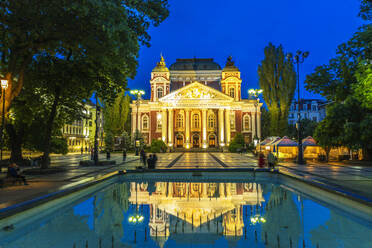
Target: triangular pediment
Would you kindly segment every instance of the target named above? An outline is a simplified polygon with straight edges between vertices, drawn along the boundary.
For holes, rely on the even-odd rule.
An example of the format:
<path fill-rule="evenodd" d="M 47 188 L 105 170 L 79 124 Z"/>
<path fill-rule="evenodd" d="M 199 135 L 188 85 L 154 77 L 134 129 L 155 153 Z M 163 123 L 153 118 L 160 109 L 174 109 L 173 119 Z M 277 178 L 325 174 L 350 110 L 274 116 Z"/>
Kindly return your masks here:
<path fill-rule="evenodd" d="M 169 94 L 159 99 L 160 102 L 165 102 L 177 100 L 212 100 L 218 100 L 231 101 L 235 100 L 231 97 L 211 87 L 205 85 L 196 81 Z"/>

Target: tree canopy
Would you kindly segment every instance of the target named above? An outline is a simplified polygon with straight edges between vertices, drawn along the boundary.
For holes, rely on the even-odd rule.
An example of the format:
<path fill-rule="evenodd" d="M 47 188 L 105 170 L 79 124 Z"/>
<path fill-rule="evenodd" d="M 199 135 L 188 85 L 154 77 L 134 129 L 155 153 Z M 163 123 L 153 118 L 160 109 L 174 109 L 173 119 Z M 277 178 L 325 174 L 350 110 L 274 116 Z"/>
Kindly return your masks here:
<path fill-rule="evenodd" d="M 290 105 L 292 101 L 296 87 L 296 74 L 294 70 L 292 62 L 288 61 L 281 45 L 277 47 L 270 43 L 264 50 L 265 57 L 262 61 L 258 68 L 259 84 L 263 91 L 263 95 L 265 102 L 267 105 L 270 117 L 270 134 L 273 135 L 283 136 L 285 134 L 287 127 L 287 119 Z"/>
<path fill-rule="evenodd" d="M 318 143 L 324 147 L 344 146 L 353 149 L 357 149 L 362 148 L 364 159 L 371 159 L 372 153 L 372 145 L 370 141 L 372 138 L 372 109 L 371 105 L 372 93 L 372 72 L 371 68 L 372 54 L 372 24 L 369 23 L 360 27 L 349 41 L 338 46 L 335 57 L 330 60 L 328 64 L 316 67 L 314 72 L 307 76 L 305 83 L 308 90 L 320 94 L 329 100 L 326 117 L 317 127 L 314 136 Z M 370 21 L 372 17 L 372 10 L 370 1 L 362 1 L 360 16 L 364 19 Z"/>
<path fill-rule="evenodd" d="M 0 2 L 0 36 L 1 40 L 0 49 L 0 76 L 8 79 L 9 87 L 5 96 L 7 112 L 13 99 L 22 91 L 26 71 L 35 56 L 42 53 L 46 53 L 55 56 L 66 57 L 70 54 L 74 57 L 89 57 L 89 63 L 92 72 L 99 70 L 102 78 L 96 86 L 101 90 L 103 97 L 107 92 L 111 92 L 118 86 L 124 86 L 127 77 L 134 77 L 136 71 L 139 43 L 149 45 L 150 37 L 147 31 L 150 25 L 158 26 L 168 15 L 168 5 L 167 0 L 129 1 L 122 1 L 118 0 L 108 1 L 99 0 L 85 1 L 41 0 L 22 0 L 18 1 L 4 0 Z"/>

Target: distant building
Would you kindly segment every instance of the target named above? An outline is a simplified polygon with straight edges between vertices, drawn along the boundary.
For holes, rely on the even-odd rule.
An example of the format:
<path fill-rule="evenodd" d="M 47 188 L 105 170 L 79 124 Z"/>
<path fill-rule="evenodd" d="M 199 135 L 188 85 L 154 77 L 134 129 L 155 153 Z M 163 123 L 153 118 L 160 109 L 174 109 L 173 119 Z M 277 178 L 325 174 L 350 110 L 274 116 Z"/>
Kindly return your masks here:
<path fill-rule="evenodd" d="M 319 122 L 324 119 L 326 114 L 325 110 L 326 102 L 325 100 L 315 99 L 301 99 L 300 110 L 301 119 L 307 119 Z M 297 113 L 298 107 L 298 103 L 297 101 L 293 101 L 290 107 L 288 118 L 288 122 L 292 125 L 296 123 L 298 119 Z"/>
<path fill-rule="evenodd" d="M 80 120 L 76 120 L 70 123 L 65 124 L 62 130 L 62 135 L 67 139 L 68 151 L 71 152 L 80 152 L 82 147 L 84 152 L 89 151 L 94 145 L 95 126 L 96 114 L 96 110 L 95 105 L 91 103 L 87 103 L 85 106 L 85 109 L 83 113 L 86 116 Z M 100 114 L 99 127 L 100 127 L 98 135 L 98 141 L 99 147 L 103 147 L 103 117 L 102 113 Z"/>

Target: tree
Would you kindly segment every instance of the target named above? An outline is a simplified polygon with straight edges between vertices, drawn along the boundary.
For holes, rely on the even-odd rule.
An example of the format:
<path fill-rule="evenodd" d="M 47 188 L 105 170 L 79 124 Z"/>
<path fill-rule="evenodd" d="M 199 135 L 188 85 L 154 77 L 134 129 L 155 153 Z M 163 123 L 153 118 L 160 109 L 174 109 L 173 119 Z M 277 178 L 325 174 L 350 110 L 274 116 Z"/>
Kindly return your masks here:
<path fill-rule="evenodd" d="M 372 64 L 368 64 L 360 63 L 355 75 L 358 83 L 354 84 L 353 87 L 354 90 L 356 95 L 360 100 L 362 104 L 362 106 L 368 109 L 372 110 Z"/>
<path fill-rule="evenodd" d="M 131 146 L 130 136 L 129 136 L 128 132 L 124 131 L 121 136 L 121 148 L 127 150 L 129 150 Z"/>
<path fill-rule="evenodd" d="M 103 110 L 104 122 L 104 130 L 106 133 L 111 132 L 116 137 L 121 135 L 125 130 L 125 124 L 128 118 L 129 111 L 130 107 L 130 97 L 124 94 L 124 91 L 121 91 L 115 99 L 113 103 L 107 102 L 104 106 Z"/>
<path fill-rule="evenodd" d="M 235 152 L 242 151 L 245 145 L 244 137 L 241 133 L 237 133 L 232 140 L 229 145 L 229 151 L 231 152 Z"/>
<path fill-rule="evenodd" d="M 270 136 L 271 136 L 270 129 L 270 114 L 265 107 L 262 107 L 261 110 L 261 119 L 262 117 L 261 124 L 262 128 L 261 126 L 262 133 L 261 134 L 262 138 L 266 138 Z"/>
<path fill-rule="evenodd" d="M 269 112 L 270 118 L 270 134 L 272 135 L 283 136 L 287 129 L 287 119 L 290 105 L 292 101 L 296 87 L 296 74 L 293 67 L 293 64 L 285 59 L 285 54 L 281 45 L 277 47 L 270 43 L 264 50 L 265 56 L 258 68 L 259 84 L 263 92 L 263 96 Z"/>
<path fill-rule="evenodd" d="M 136 69 L 139 46 L 139 42 L 148 46 L 150 38 L 147 30 L 151 24 L 155 26 L 159 25 L 169 14 L 167 0 L 131 1 L 121 1 L 117 0 L 109 1 L 96 0 L 86 1 L 37 0 L 20 1 L 4 0 L 0 2 L 0 35 L 1 39 L 0 52 L 0 76 L 8 79 L 9 87 L 5 96 L 6 114 L 14 98 L 18 96 L 23 87 L 26 70 L 36 55 L 43 53 L 63 55 L 70 53 L 78 57 L 90 56 L 92 63 L 105 64 L 104 70 L 115 72 L 117 81 L 125 82 L 127 76 L 133 77 Z M 111 90 L 110 88 L 102 87 L 102 89 Z"/>
<path fill-rule="evenodd" d="M 300 125 L 302 133 L 302 136 L 305 137 L 311 136 L 311 138 L 314 134 L 314 132 L 318 124 L 317 122 L 309 119 L 301 119 L 300 121 Z M 297 129 L 296 124 L 290 125 L 292 124 L 288 125 L 288 130 L 286 136 L 297 139 L 298 138 L 297 133 Z"/>
<path fill-rule="evenodd" d="M 334 146 L 344 146 L 350 149 L 362 149 L 364 158 L 368 160 L 372 158 L 372 146 L 370 141 L 372 138 L 372 134 L 370 126 L 372 125 L 372 109 L 370 104 L 371 96 L 371 69 L 370 62 L 372 59 L 372 24 L 368 24 L 359 28 L 359 29 L 348 42 L 339 45 L 336 53 L 336 57 L 331 59 L 329 64 L 316 67 L 314 72 L 307 76 L 305 83 L 308 90 L 320 94 L 333 103 L 327 106 L 327 115 L 317 128 L 314 136 L 319 144 L 329 149 Z M 371 20 L 372 12 L 371 4 L 366 1 L 362 1 L 360 16 L 367 20 Z"/>
<path fill-rule="evenodd" d="M 166 152 L 167 148 L 167 145 L 163 142 L 165 141 L 161 140 L 153 139 L 151 143 L 151 152 L 156 153 L 162 152 Z"/>
<path fill-rule="evenodd" d="M 32 92 L 39 92 L 41 97 L 45 100 L 44 106 L 46 109 L 44 130 L 42 131 L 43 143 L 42 141 L 43 153 L 42 168 L 47 168 L 49 165 L 49 158 L 52 133 L 55 128 L 56 122 L 56 118 L 60 117 L 60 126 L 69 121 L 83 118 L 83 113 L 84 107 L 83 100 L 89 98 L 95 85 L 90 82 L 91 76 L 89 70 L 91 66 L 86 66 L 85 59 L 73 58 L 71 53 L 66 58 L 62 57 L 51 56 L 48 54 L 43 54 L 35 58 L 26 74 L 25 84 L 24 88 L 28 88 Z"/>
<path fill-rule="evenodd" d="M 105 146 L 106 152 L 112 152 L 114 148 L 114 137 L 112 133 L 111 132 L 107 132 L 106 134 L 105 132 L 105 136 L 104 138 L 105 142 Z"/>

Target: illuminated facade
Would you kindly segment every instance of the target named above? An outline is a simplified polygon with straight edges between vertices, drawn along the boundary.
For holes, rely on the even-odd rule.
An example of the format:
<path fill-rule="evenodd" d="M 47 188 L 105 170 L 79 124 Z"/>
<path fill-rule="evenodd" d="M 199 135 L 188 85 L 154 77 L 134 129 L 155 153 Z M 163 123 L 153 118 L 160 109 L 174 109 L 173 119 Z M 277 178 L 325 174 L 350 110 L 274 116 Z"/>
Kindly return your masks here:
<path fill-rule="evenodd" d="M 94 145 L 95 124 L 96 116 L 96 110 L 95 105 L 89 103 L 85 104 L 83 113 L 85 117 L 79 120 L 75 120 L 70 123 L 66 123 L 61 130 L 63 137 L 67 139 L 68 151 L 71 152 L 81 152 L 81 148 L 85 152 L 90 151 Z M 99 118 L 99 121 L 98 142 L 99 147 L 102 147 L 104 144 L 103 136 L 104 138 L 103 129 L 103 115 L 101 114 Z"/>
<path fill-rule="evenodd" d="M 145 143 L 150 144 L 152 139 L 162 139 L 169 147 L 182 148 L 197 148 L 220 147 L 228 145 L 236 133 L 243 133 L 246 143 L 250 143 L 255 136 L 261 137 L 260 107 L 262 103 L 255 106 L 255 100 L 241 99 L 241 86 L 242 82 L 239 69 L 234 64 L 230 56 L 223 69 L 211 59 L 179 59 L 167 69 L 163 56 L 151 73 L 151 100 L 140 100 L 138 107 L 134 101 L 132 106 L 132 134 L 137 128 L 144 136 Z M 137 106 L 138 108 L 138 120 L 137 117 Z"/>
<path fill-rule="evenodd" d="M 167 238 L 171 233 L 183 232 L 184 233 L 193 233 L 195 228 L 200 233 L 221 233 L 226 236 L 242 236 L 244 227 L 243 216 L 243 207 L 248 205 L 257 207 L 262 206 L 264 201 L 261 185 L 256 183 L 221 183 L 177 182 L 154 182 L 152 186 L 148 183 L 141 183 L 131 182 L 129 203 L 138 205 L 149 205 L 150 213 L 149 227 L 150 231 L 150 236 Z M 180 219 L 185 224 L 178 223 Z"/>

